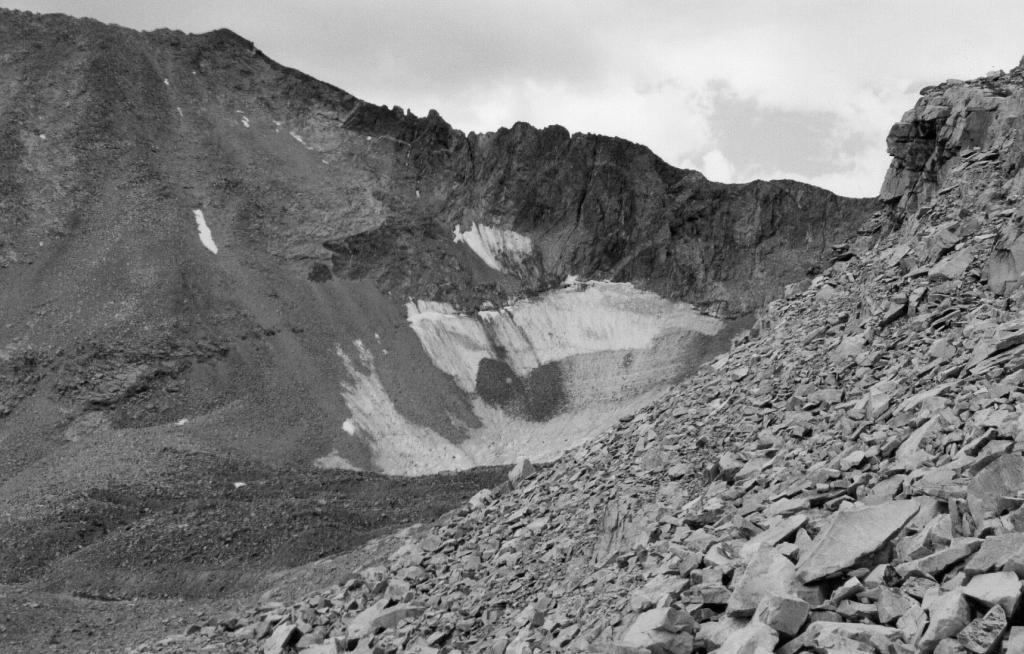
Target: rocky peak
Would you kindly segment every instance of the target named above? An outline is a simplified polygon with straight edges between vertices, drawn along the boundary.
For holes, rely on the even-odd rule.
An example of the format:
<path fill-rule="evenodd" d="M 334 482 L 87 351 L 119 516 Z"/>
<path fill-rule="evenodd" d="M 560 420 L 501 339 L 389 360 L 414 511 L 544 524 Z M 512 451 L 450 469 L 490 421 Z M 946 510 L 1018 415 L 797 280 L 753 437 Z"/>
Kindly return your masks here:
<path fill-rule="evenodd" d="M 1024 144 L 1021 137 L 1021 113 L 1024 102 L 1024 67 L 1019 66 L 1006 73 L 998 71 L 973 81 L 949 80 L 941 84 L 924 88 L 916 105 L 893 126 L 887 138 L 888 151 L 893 160 L 880 192 L 882 201 L 897 205 L 910 213 L 926 203 L 951 183 L 959 181 L 966 166 L 979 160 L 990 161 L 1001 168 L 1007 179 L 1002 187 L 992 189 L 993 194 L 1020 194 L 1024 186 L 1024 178 L 1019 174 L 1024 163 Z"/>

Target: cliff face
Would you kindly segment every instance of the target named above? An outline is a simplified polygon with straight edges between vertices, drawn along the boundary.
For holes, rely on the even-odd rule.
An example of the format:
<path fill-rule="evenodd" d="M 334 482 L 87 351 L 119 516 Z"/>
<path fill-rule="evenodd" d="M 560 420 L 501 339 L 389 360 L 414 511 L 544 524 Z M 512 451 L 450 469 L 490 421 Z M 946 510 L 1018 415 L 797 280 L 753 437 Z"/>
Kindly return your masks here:
<path fill-rule="evenodd" d="M 1007 178 L 999 187 L 993 186 L 987 200 L 996 195 L 1001 197 L 1024 190 L 1024 177 L 1021 173 L 1024 162 L 1024 143 L 1021 139 L 1023 95 L 1021 89 L 1024 67 L 1019 66 L 1006 73 L 999 71 L 973 81 L 952 80 L 922 89 L 920 100 L 891 129 L 887 139 L 888 151 L 893 160 L 882 187 L 880 198 L 911 213 L 941 192 L 949 192 L 948 184 L 963 184 L 960 174 L 970 163 L 981 160 L 994 162 Z"/>
<path fill-rule="evenodd" d="M 461 265 L 438 254 L 429 263 L 404 275 L 387 270 L 391 261 L 402 256 L 404 233 L 431 243 L 448 240 L 452 229 L 479 223 L 531 237 L 537 255 L 515 280 L 524 291 L 544 289 L 570 275 L 631 282 L 667 297 L 718 308 L 733 316 L 752 311 L 786 284 L 801 278 L 827 253 L 827 245 L 850 235 L 877 207 L 874 200 L 850 200 L 808 185 L 788 181 L 727 185 L 710 182 L 697 172 L 672 168 L 644 147 L 620 139 L 584 134 L 571 135 L 558 125 L 539 130 L 522 123 L 492 134 L 462 136 L 433 115 L 423 120 L 361 104 L 344 125 L 377 138 L 392 138 L 398 155 L 407 149 L 407 161 L 415 173 L 415 189 L 409 188 L 407 179 L 396 179 L 387 192 L 394 200 L 394 212 L 380 229 L 327 244 L 336 253 L 335 269 L 348 272 L 370 260 L 369 270 L 358 269 L 409 296 L 474 305 L 464 296 L 468 280 L 455 292 L 442 288 L 441 279 L 459 279 Z M 414 212 L 413 221 L 398 216 L 409 214 L 398 198 L 412 194 L 431 207 L 429 221 Z"/>

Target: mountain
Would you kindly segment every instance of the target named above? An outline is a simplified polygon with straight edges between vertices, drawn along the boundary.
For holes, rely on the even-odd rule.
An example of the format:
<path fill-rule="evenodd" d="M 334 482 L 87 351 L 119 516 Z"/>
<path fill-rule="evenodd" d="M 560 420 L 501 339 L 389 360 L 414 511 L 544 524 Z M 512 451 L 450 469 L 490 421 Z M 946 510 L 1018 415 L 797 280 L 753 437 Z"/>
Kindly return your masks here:
<path fill-rule="evenodd" d="M 618 139 L 521 124 L 489 134 L 462 134 L 432 112 L 426 117 L 370 104 L 266 58 L 253 44 L 225 29 L 199 36 L 164 30 L 141 33 L 91 20 L 0 10 L 0 534 L 0 582 L 13 583 L 11 616 L 24 617 L 18 593 L 38 589 L 57 624 L 76 611 L 93 621 L 98 601 L 145 597 L 140 603 L 110 602 L 109 610 L 157 621 L 182 609 L 164 596 L 204 602 L 290 580 L 282 570 L 344 552 L 398 528 L 432 521 L 505 476 L 503 468 L 524 454 L 545 463 L 602 434 L 624 414 L 649 418 L 668 388 L 694 388 L 690 375 L 735 343 L 773 336 L 776 318 L 760 310 L 782 294 L 866 255 L 883 231 L 908 215 L 911 192 L 926 202 L 937 168 L 915 162 L 931 138 L 925 132 L 892 136 L 903 169 L 879 199 L 849 199 L 791 180 L 726 186 L 666 164 L 644 147 Z M 14 640 L 41 621 L 40 615 L 9 627 Z"/>
<path fill-rule="evenodd" d="M 611 419 L 613 410 L 670 383 L 749 324 L 753 310 L 825 261 L 831 243 L 848 236 L 879 207 L 876 200 L 850 200 L 795 182 L 711 183 L 696 172 L 672 168 L 643 147 L 618 139 L 519 125 L 490 134 L 465 136 L 433 113 L 426 117 L 372 105 L 266 58 L 249 42 L 226 30 L 195 36 L 163 30 L 144 34 L 87 20 L 4 11 L 0 146 L 3 222 L 0 228 L 3 385 L 0 389 L 0 427 L 17 459 L 0 462 L 6 478 L 92 431 L 170 429 L 248 459 L 419 474 L 512 460 L 528 446 L 556 454 Z M 549 333 L 576 335 L 557 342 L 535 342 Z M 645 314 L 645 326 L 633 334 L 632 314 Z M 518 324 L 520 314 L 536 315 L 535 326 Z"/>
<path fill-rule="evenodd" d="M 170 651 L 192 652 L 204 647 L 273 652 L 397 651 L 518 653 L 536 651 L 601 652 L 1015 652 L 1024 646 L 1021 615 L 1024 471 L 1024 332 L 1020 226 L 1024 218 L 1020 114 L 1024 95 L 1024 64 L 968 82 L 954 80 L 922 90 L 921 100 L 891 130 L 888 142 L 893 161 L 881 193 L 887 211 L 836 250 L 842 254 L 808 284 L 795 284 L 762 312 L 759 333 L 749 335 L 665 395 L 545 468 L 520 461 L 502 486 L 482 491 L 442 522 L 363 551 L 358 570 L 347 559 L 328 560 L 290 575 L 245 610 L 217 617 L 164 640 Z"/>

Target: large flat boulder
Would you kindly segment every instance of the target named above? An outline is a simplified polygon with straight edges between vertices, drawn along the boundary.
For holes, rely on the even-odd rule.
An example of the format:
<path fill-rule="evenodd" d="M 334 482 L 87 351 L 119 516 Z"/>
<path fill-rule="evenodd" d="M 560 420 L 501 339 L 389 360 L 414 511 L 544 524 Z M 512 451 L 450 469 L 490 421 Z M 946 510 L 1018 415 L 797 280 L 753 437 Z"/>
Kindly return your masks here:
<path fill-rule="evenodd" d="M 921 505 L 915 500 L 902 500 L 856 509 L 837 512 L 813 542 L 809 550 L 797 567 L 797 578 L 804 583 L 810 583 L 856 567 L 888 544 L 917 513 Z"/>

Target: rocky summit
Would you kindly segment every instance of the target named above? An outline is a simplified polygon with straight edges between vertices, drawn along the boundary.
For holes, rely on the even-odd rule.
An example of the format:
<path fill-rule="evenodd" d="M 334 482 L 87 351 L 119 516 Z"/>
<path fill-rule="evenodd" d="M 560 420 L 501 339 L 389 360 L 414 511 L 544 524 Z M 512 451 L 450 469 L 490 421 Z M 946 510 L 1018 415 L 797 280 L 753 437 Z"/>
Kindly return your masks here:
<path fill-rule="evenodd" d="M 1024 68 L 927 87 L 887 138 L 893 161 L 877 199 L 848 200 L 793 182 L 724 186 L 666 165 L 645 149 L 619 140 L 520 125 L 488 135 L 463 135 L 439 118 L 371 105 L 272 62 L 235 34 L 139 33 L 67 17 L 1 12 L 0 37 L 0 271 L 2 396 L 0 646 L 11 651 L 506 654 L 570 653 L 633 654 L 856 652 L 1024 652 L 1024 315 L 1024 127 Z M 553 433 L 536 425 L 605 425 L 542 449 Z M 634 360 L 645 371 L 667 361 L 685 372 L 629 377 Z M 600 340 L 565 316 L 602 317 Z M 629 398 L 609 395 L 608 378 L 636 384 Z M 607 412 L 588 410 L 585 393 L 594 392 Z"/>

